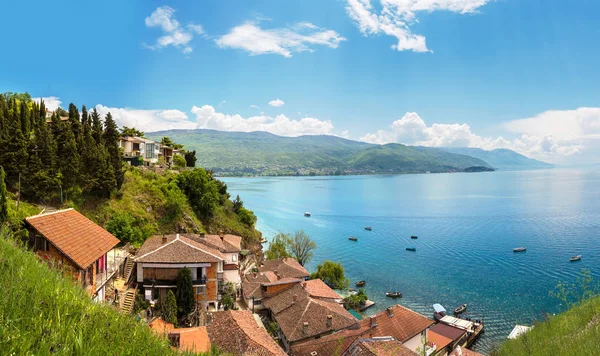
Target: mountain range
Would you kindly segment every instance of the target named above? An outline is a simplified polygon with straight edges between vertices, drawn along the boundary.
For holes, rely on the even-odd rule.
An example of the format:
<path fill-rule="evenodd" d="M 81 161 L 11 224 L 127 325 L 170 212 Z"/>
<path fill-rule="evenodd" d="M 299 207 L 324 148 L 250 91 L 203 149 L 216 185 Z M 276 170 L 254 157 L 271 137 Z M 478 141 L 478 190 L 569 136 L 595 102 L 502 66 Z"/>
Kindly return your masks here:
<path fill-rule="evenodd" d="M 321 135 L 310 135 L 295 137 L 284 137 L 265 132 L 233 132 L 199 129 L 195 130 L 174 130 L 146 133 L 146 137 L 157 141 L 164 136 L 170 137 L 173 141 L 184 145 L 187 150 L 195 150 L 198 165 L 211 170 L 223 176 L 258 175 L 317 175 L 350 174 L 450 172 L 475 171 L 489 171 L 495 168 L 504 169 L 511 166 L 517 169 L 546 168 L 545 163 L 530 159 L 508 149 L 501 152 L 465 149 L 421 147 L 393 143 L 382 145 L 378 145 L 350 140 L 335 136 Z"/>

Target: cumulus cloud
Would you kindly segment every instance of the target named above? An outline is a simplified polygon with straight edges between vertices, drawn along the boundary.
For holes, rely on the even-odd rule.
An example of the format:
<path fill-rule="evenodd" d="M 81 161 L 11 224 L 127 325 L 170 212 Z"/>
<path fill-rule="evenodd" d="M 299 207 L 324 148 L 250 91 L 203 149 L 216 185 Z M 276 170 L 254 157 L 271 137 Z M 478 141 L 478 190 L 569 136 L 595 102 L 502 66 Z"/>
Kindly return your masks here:
<path fill-rule="evenodd" d="M 514 128 L 514 132 L 521 135 L 511 141 L 501 136 L 495 137 L 482 137 L 472 132 L 469 124 L 437 124 L 427 125 L 423 119 L 416 113 L 408 112 L 400 119 L 393 122 L 388 129 L 366 134 L 359 139 L 371 143 L 382 144 L 396 142 L 414 145 L 438 147 L 474 147 L 489 150 L 500 148 L 508 148 L 528 156 L 554 161 L 581 152 L 584 148 L 582 141 L 574 136 L 569 137 L 562 135 L 557 135 L 551 130 L 543 130 L 535 132 L 527 132 L 518 128 L 527 127 L 535 127 L 527 120 L 535 120 L 538 127 L 546 126 L 538 117 L 531 119 L 519 120 L 505 124 Z M 593 122 L 588 115 L 583 115 L 587 118 L 579 121 L 586 127 L 595 126 L 597 122 Z M 562 115 L 569 115 L 567 111 Z M 596 119 L 600 121 L 600 114 Z"/>
<path fill-rule="evenodd" d="M 103 118 L 110 111 L 118 126 L 134 127 L 145 132 L 159 131 L 173 129 L 196 129 L 196 124 L 188 119 L 187 113 L 177 110 L 146 110 L 109 107 L 99 104 L 95 108 Z"/>
<path fill-rule="evenodd" d="M 191 112 L 195 115 L 197 127 L 199 128 L 212 129 L 226 131 L 240 131 L 244 132 L 259 131 L 264 131 L 279 135 L 286 136 L 314 135 L 321 134 L 331 134 L 334 127 L 330 120 L 324 121 L 314 118 L 306 117 L 299 120 L 293 120 L 288 118 L 284 115 L 279 115 L 272 117 L 262 115 L 245 118 L 237 114 L 226 114 L 218 112 L 211 105 L 205 105 L 201 107 L 193 106 Z"/>
<path fill-rule="evenodd" d="M 41 99 L 42 101 L 43 99 L 45 107 L 50 111 L 52 111 L 56 110 L 60 106 L 62 102 L 59 97 L 54 96 L 51 96 L 47 97 L 41 97 L 33 98 L 31 99 L 39 104 Z"/>
<path fill-rule="evenodd" d="M 417 12 L 449 11 L 461 14 L 473 13 L 491 0 L 380 0 L 380 11 L 377 10 L 370 0 L 348 0 L 346 7 L 348 15 L 356 24 L 364 36 L 383 34 L 397 38 L 397 43 L 392 45 L 392 49 L 399 51 L 410 50 L 416 52 L 430 52 L 426 44 L 426 39 L 423 35 L 412 33 L 410 26 L 418 21 Z"/>
<path fill-rule="evenodd" d="M 168 6 L 160 6 L 151 15 L 145 18 L 145 25 L 148 27 L 159 27 L 165 35 L 159 37 L 154 45 L 144 45 L 148 48 L 154 50 L 160 49 L 169 46 L 173 46 L 181 50 L 185 54 L 190 54 L 193 50 L 189 43 L 194 37 L 194 35 L 200 35 L 204 33 L 202 26 L 190 22 L 186 27 L 182 26 L 175 18 L 175 10 Z"/>
<path fill-rule="evenodd" d="M 229 33 L 219 37 L 216 41 L 217 45 L 222 48 L 232 48 L 241 49 L 248 52 L 252 55 L 269 54 L 277 54 L 289 58 L 295 52 L 314 51 L 312 47 L 318 45 L 326 46 L 330 48 L 337 48 L 340 42 L 346 39 L 336 32 L 332 30 L 322 29 L 311 23 L 303 22 L 287 28 L 265 29 L 261 28 L 258 23 L 252 22 L 248 22 L 232 28 Z"/>
<path fill-rule="evenodd" d="M 284 105 L 285 104 L 283 100 L 279 99 L 277 99 L 270 101 L 268 104 L 271 106 L 276 107 L 280 107 Z"/>

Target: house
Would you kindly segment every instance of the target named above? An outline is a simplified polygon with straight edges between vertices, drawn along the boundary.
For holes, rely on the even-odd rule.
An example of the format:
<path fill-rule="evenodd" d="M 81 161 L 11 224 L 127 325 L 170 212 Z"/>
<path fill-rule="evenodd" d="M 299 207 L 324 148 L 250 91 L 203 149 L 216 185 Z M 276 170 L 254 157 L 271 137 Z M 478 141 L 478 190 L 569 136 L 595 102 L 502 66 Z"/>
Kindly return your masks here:
<path fill-rule="evenodd" d="M 223 281 L 223 263 L 225 256 L 217 249 L 198 242 L 194 239 L 176 233 L 175 235 L 158 235 L 147 238 L 135 257 L 136 279 L 143 289 L 146 299 L 164 301 L 169 290 L 175 290 L 177 277 L 179 270 L 186 267 L 191 270 L 193 286 L 196 294 L 196 301 L 205 308 L 217 308 L 217 304 L 220 299 L 219 291 Z"/>
<path fill-rule="evenodd" d="M 435 344 L 437 353 L 435 355 L 445 356 L 458 346 L 462 346 L 466 343 L 468 336 L 466 330 L 461 329 L 442 323 L 438 323 L 427 331 L 427 341 L 430 343 Z"/>
<path fill-rule="evenodd" d="M 279 324 L 279 338 L 287 352 L 294 344 L 313 339 L 317 339 L 340 330 L 359 327 L 357 319 L 345 309 L 341 304 L 312 297 L 300 280 L 296 279 L 295 283 L 289 283 L 287 288 L 272 296 L 266 296 L 263 300 L 263 304 L 269 311 L 270 318 Z M 293 281 L 284 279 L 282 281 Z"/>
<path fill-rule="evenodd" d="M 252 313 L 246 310 L 230 310 L 217 312 L 212 314 L 212 319 L 207 328 L 211 342 L 215 345 L 222 351 L 229 354 L 236 355 L 283 356 L 287 354 L 284 351 L 273 339 L 268 333 L 264 327 L 258 325 L 257 321 Z"/>
<path fill-rule="evenodd" d="M 161 152 L 161 145 L 155 141 L 140 137 L 124 136 L 119 139 L 119 147 L 123 149 L 123 159 L 131 165 L 137 166 L 141 157 L 144 165 L 149 166 L 157 164 L 159 156 Z"/>
<path fill-rule="evenodd" d="M 312 298 L 320 299 L 320 300 L 338 303 L 343 303 L 343 298 L 336 292 L 328 286 L 320 279 L 314 279 L 302 282 L 302 285 Z"/>
<path fill-rule="evenodd" d="M 265 260 L 262 266 L 258 268 L 260 272 L 265 272 L 269 271 L 274 273 L 279 278 L 297 278 L 305 280 L 309 279 L 310 273 L 293 258 L 281 258 L 283 259 L 271 260 Z"/>
<path fill-rule="evenodd" d="M 188 235 L 188 237 L 193 239 L 198 242 L 218 250 L 224 255 L 223 266 L 224 281 L 233 283 L 235 289 L 239 289 L 241 285 L 241 279 L 239 269 L 239 264 L 241 248 L 241 237 L 236 235 L 224 234 L 222 232 L 218 235 L 210 235 L 202 233 L 198 235 Z"/>
<path fill-rule="evenodd" d="M 177 349 L 183 351 L 187 351 L 196 353 L 209 352 L 211 349 L 211 344 L 206 327 L 202 326 L 198 327 L 184 328 L 177 328 L 172 324 L 167 322 L 160 318 L 157 318 L 148 324 L 151 329 L 158 334 L 167 337 L 172 345 Z"/>
<path fill-rule="evenodd" d="M 245 276 L 242 282 L 241 288 L 242 290 L 242 296 L 244 301 L 253 312 L 258 310 L 265 309 L 262 303 L 263 297 L 262 285 L 268 283 L 277 282 L 277 276 L 271 270 L 266 272 L 250 273 Z"/>
<path fill-rule="evenodd" d="M 112 251 L 120 241 L 114 236 L 72 208 L 29 217 L 25 219 L 26 227 L 29 232 L 29 243 L 38 256 L 62 268 L 78 282 L 94 300 L 102 302 L 105 298 L 105 286 L 119 270 L 119 266 L 124 262 L 114 258 Z"/>
<path fill-rule="evenodd" d="M 346 356 L 417 356 L 418 354 L 404 346 L 403 344 L 392 337 L 381 337 L 377 338 L 359 338 L 353 343 L 343 355 Z"/>

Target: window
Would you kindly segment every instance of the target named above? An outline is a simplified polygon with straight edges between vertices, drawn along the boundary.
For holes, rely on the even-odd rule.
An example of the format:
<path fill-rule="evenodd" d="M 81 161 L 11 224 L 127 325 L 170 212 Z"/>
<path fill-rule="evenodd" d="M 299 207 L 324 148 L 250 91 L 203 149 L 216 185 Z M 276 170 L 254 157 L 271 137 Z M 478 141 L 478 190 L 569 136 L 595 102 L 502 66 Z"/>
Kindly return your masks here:
<path fill-rule="evenodd" d="M 232 260 L 233 262 L 237 262 L 238 258 L 237 254 L 233 254 L 232 256 Z"/>
<path fill-rule="evenodd" d="M 156 158 L 155 155 L 155 144 L 151 143 L 146 143 L 145 146 L 145 157 L 149 159 Z"/>
<path fill-rule="evenodd" d="M 201 287 L 196 287 L 196 295 L 204 295 L 205 289 L 205 287 L 203 286 L 199 286 Z"/>
<path fill-rule="evenodd" d="M 36 251 L 49 251 L 49 245 L 47 241 L 44 237 L 38 235 L 35 239 L 35 245 Z"/>

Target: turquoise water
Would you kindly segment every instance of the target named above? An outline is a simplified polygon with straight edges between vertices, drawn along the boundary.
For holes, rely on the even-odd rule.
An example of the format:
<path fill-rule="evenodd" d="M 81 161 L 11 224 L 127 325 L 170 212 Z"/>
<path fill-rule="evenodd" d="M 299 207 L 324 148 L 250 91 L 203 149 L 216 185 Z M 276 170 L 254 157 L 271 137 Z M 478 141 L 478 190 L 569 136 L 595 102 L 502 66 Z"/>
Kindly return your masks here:
<path fill-rule="evenodd" d="M 257 226 L 268 240 L 279 231 L 288 232 L 303 229 L 319 244 L 314 258 L 307 267 L 311 271 L 320 262 L 326 259 L 342 262 L 351 281 L 367 279 L 366 292 L 378 304 L 368 312 L 373 313 L 397 302 L 384 297 L 386 291 L 403 291 L 404 297 L 399 302 L 430 317 L 433 303 L 442 303 L 448 310 L 467 302 L 470 312 L 485 316 L 486 332 L 477 345 L 478 351 L 489 352 L 494 345 L 504 340 L 516 323 L 526 324 L 561 309 L 559 301 L 548 294 L 559 281 L 573 282 L 583 267 L 589 268 L 596 279 L 600 279 L 600 171 L 555 169 L 542 171 L 380 176 L 260 178 L 224 178 L 233 196 L 239 193 L 247 207 L 255 211 L 258 217 Z M 583 254 L 582 261 L 570 263 L 569 256 Z M 513 253 L 512 248 L 527 246 L 526 253 Z M 416 246 L 417 252 L 405 251 L 408 246 Z M 348 236 L 358 236 L 358 242 L 349 241 Z M 302 217 L 305 211 L 311 212 L 312 218 Z M 364 226 L 372 226 L 373 232 L 365 231 Z M 418 240 L 411 240 L 409 235 L 419 235 Z"/>

